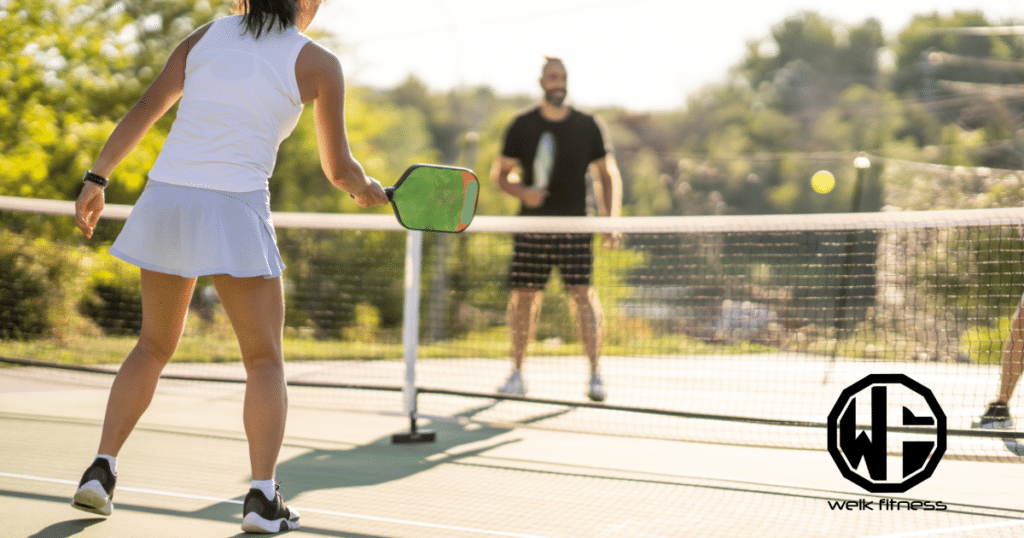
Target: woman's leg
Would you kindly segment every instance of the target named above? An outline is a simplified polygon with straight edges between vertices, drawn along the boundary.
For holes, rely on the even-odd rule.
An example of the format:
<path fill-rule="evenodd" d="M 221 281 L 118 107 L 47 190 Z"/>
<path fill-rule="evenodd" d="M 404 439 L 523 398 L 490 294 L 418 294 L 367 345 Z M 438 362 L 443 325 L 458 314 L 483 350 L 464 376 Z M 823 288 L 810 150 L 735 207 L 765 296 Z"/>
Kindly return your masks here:
<path fill-rule="evenodd" d="M 131 432 L 150 403 L 163 368 L 173 355 L 182 335 L 196 279 L 141 269 L 141 287 L 143 318 L 142 328 L 139 340 L 122 365 L 113 383 L 108 401 L 98 453 L 116 457 Z"/>
<path fill-rule="evenodd" d="M 284 294 L 281 278 L 267 279 L 262 277 L 238 278 L 225 275 L 213 276 L 213 282 L 238 340 L 247 374 L 246 392 L 244 402 L 243 421 L 249 444 L 250 460 L 253 480 L 270 480 L 274 478 L 274 472 L 284 435 L 287 406 L 287 398 L 283 367 Z"/>

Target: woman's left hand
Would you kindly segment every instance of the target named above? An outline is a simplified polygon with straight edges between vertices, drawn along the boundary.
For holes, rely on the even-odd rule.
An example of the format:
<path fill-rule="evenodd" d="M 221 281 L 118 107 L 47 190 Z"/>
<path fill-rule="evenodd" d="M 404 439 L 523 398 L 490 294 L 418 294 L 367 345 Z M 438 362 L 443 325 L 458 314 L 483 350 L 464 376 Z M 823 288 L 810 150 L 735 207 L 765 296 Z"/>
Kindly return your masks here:
<path fill-rule="evenodd" d="M 76 224 L 85 236 L 90 239 L 93 235 L 93 231 L 98 222 L 105 203 L 104 196 L 104 188 L 97 184 L 92 182 L 84 182 L 83 190 L 75 204 L 76 214 Z"/>

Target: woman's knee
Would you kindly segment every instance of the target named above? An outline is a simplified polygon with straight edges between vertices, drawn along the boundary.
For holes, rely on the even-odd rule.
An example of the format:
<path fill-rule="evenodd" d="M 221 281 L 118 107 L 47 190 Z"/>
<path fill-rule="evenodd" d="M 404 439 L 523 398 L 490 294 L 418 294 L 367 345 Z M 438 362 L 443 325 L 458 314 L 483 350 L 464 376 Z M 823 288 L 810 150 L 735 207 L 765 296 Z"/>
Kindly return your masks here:
<path fill-rule="evenodd" d="M 277 369 L 283 371 L 284 364 L 282 351 L 280 347 L 272 344 L 269 344 L 256 348 L 243 349 L 242 356 L 243 363 L 246 369 L 253 369 L 257 368 L 264 369 Z"/>
<path fill-rule="evenodd" d="M 178 344 L 178 338 L 156 337 L 144 333 L 140 337 L 135 348 L 136 354 L 139 358 L 162 366 L 168 362 L 172 357 Z"/>

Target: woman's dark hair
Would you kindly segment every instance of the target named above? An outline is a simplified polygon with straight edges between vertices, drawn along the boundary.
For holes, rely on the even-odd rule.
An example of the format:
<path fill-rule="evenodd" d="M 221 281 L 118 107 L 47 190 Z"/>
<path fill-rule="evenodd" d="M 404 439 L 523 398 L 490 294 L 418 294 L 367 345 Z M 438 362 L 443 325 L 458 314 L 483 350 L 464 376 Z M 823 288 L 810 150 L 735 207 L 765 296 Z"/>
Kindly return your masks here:
<path fill-rule="evenodd" d="M 276 24 L 282 31 L 295 24 L 297 16 L 297 0 L 236 0 L 236 10 L 242 13 L 242 21 L 246 32 L 251 34 L 258 39 L 262 34 L 264 30 L 269 31 L 273 29 Z"/>

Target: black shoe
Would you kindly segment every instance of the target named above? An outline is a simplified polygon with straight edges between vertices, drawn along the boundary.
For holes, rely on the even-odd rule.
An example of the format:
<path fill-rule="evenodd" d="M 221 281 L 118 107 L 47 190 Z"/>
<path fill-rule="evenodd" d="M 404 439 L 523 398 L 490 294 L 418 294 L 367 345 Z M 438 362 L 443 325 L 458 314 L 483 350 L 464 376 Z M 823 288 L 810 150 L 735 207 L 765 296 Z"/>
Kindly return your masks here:
<path fill-rule="evenodd" d="M 112 512 L 112 500 L 113 492 L 116 482 L 116 475 L 110 471 L 109 461 L 98 457 L 84 473 L 80 482 L 79 487 L 74 496 L 72 506 L 81 510 L 105 516 L 109 516 Z"/>
<path fill-rule="evenodd" d="M 984 415 L 980 417 L 979 421 L 972 424 L 972 428 L 993 429 L 1009 429 L 1013 428 L 1014 424 L 1008 405 L 1000 402 L 992 402 L 987 409 Z"/>
<path fill-rule="evenodd" d="M 276 493 L 273 501 L 267 499 L 264 493 L 256 488 L 251 488 L 244 501 L 242 531 L 249 533 L 273 533 L 282 532 L 299 528 L 299 513 L 289 508 L 284 502 L 280 494 Z M 275 490 L 279 486 L 275 485 Z"/>

